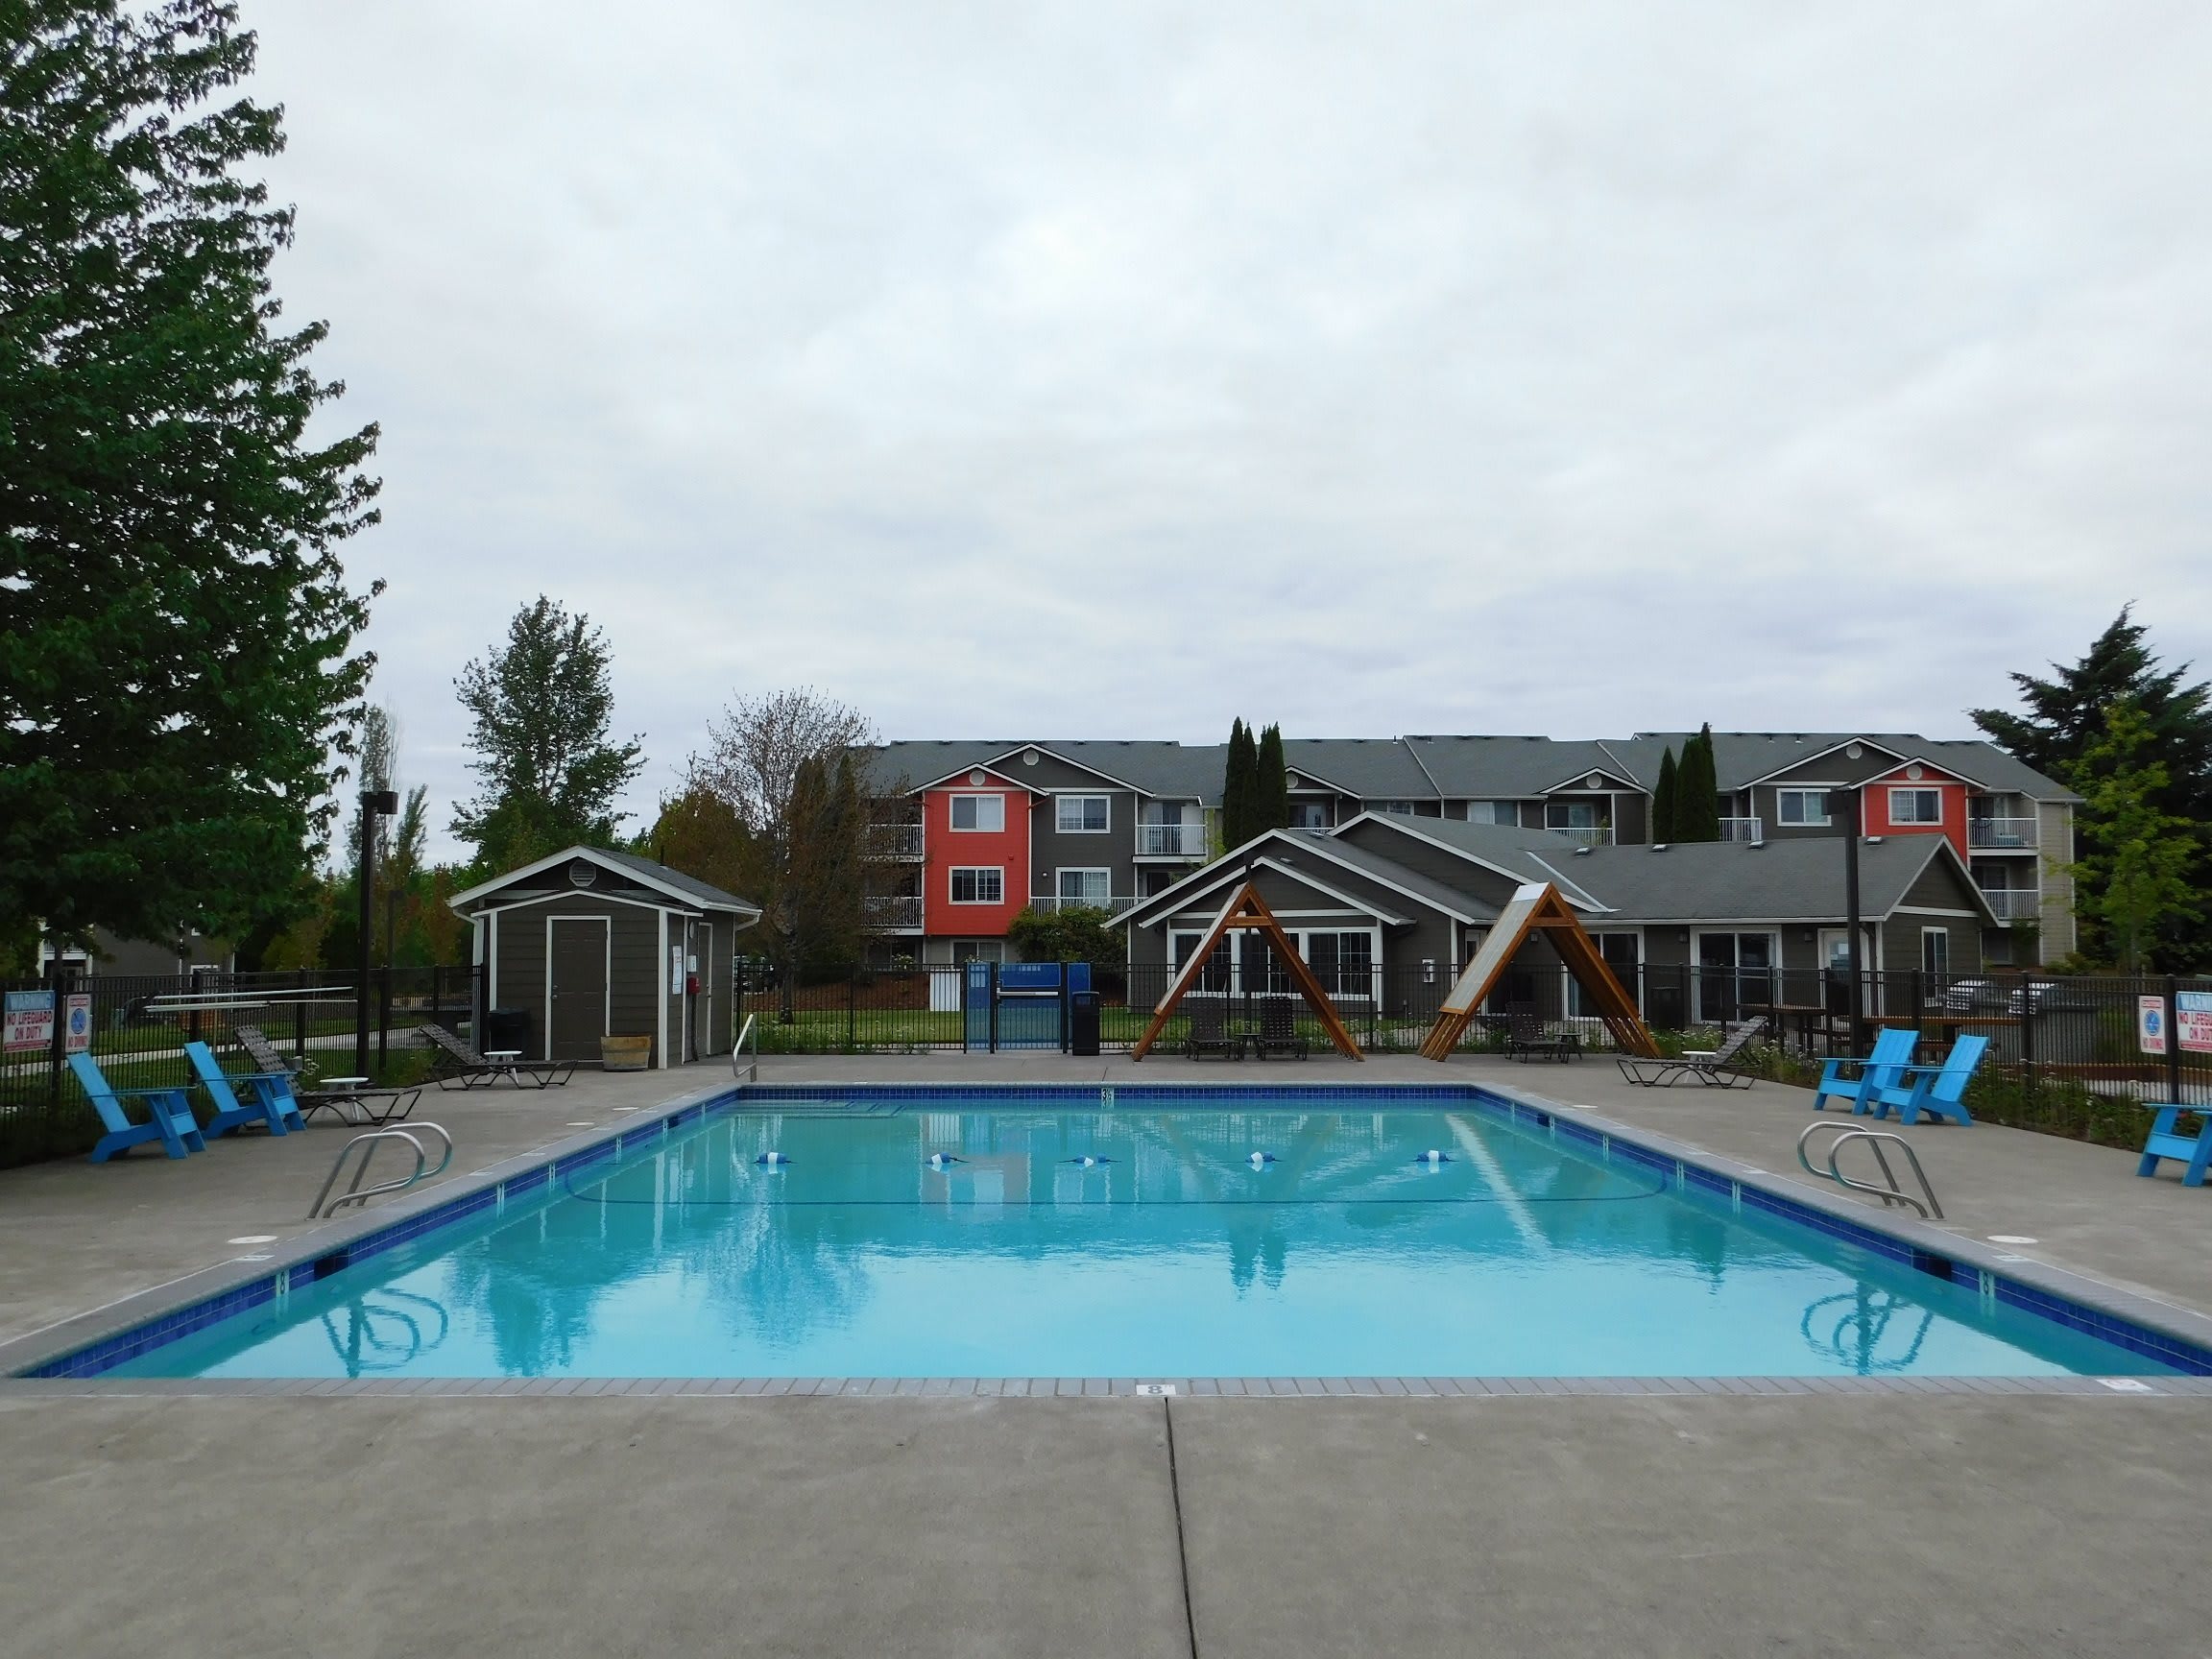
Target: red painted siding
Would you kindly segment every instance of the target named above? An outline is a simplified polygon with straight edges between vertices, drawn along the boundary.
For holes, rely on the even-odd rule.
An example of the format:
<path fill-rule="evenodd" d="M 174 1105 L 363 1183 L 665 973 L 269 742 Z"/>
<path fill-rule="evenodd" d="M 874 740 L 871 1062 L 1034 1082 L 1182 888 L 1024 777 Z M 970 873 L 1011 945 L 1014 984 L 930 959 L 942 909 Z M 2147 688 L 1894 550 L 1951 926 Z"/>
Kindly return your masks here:
<path fill-rule="evenodd" d="M 926 933 L 937 937 L 1004 937 L 1012 918 L 1027 903 L 1030 862 L 1030 797 L 1028 792 L 992 775 L 982 786 L 958 783 L 926 790 L 922 801 L 925 822 L 924 914 Z M 959 794 L 997 794 L 1004 797 L 1004 830 L 998 831 L 954 830 L 951 827 L 951 798 Z M 1002 902 L 997 904 L 954 903 L 950 898 L 953 868 L 998 868 L 1002 873 Z"/>
<path fill-rule="evenodd" d="M 1891 835 L 1936 833 L 1946 836 L 1962 858 L 1968 855 L 1967 805 L 1970 787 L 1962 781 L 1926 765 L 1922 777 L 1913 780 L 1903 767 L 1870 781 L 1863 787 L 1863 832 L 1869 835 Z M 1890 788 L 1894 787 L 1939 792 L 1941 817 L 1939 825 L 1897 824 L 1890 819 Z"/>

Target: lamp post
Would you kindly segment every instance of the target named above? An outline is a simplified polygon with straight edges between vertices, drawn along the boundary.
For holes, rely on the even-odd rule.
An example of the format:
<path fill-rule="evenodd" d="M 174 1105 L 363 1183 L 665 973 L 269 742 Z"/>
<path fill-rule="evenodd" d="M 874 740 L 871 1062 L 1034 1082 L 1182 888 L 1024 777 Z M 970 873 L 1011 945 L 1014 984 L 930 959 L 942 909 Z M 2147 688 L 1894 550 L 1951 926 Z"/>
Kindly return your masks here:
<path fill-rule="evenodd" d="M 360 845 L 358 851 L 359 909 L 358 969 L 354 1074 L 368 1076 L 369 1034 L 373 913 L 373 889 L 377 819 L 397 814 L 399 805 L 396 790 L 363 790 L 360 796 Z"/>
<path fill-rule="evenodd" d="M 1860 860 L 1860 842 L 1862 805 L 1859 791 L 1854 788 L 1844 790 L 1845 897 L 1847 939 L 1848 1006 L 1852 1052 L 1863 1053 L 1864 1005 L 1864 986 L 1862 969 L 1862 935 L 1863 931 Z"/>

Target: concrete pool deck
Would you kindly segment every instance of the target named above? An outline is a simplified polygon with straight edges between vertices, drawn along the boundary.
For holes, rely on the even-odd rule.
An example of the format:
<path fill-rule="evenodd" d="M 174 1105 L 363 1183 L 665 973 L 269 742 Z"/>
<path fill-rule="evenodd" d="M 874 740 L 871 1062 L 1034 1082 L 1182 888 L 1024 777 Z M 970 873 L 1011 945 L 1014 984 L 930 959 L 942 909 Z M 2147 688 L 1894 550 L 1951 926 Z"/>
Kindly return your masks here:
<path fill-rule="evenodd" d="M 2212 1478 L 2212 1417 L 2202 1397 L 1822 1396 L 1816 1398 L 975 1399 L 604 1395 L 591 1398 L 66 1396 L 0 1390 L 0 1557 L 9 1582 L 0 1646 L 33 1653 L 443 1654 L 521 1643 L 540 1652 L 1271 1655 L 1530 1653 L 2203 1653 L 2200 1497 Z M 302 1211 L 345 1136 L 322 1127 L 301 1137 L 219 1142 L 197 1158 L 0 1172 L 0 1335 L 12 1335 L 257 1247 L 297 1248 Z M 1960 1233 L 2035 1236 L 2021 1252 L 2199 1310 L 2212 1305 L 2212 1273 L 2200 1259 L 2210 1193 L 2133 1177 L 2133 1155 L 1980 1125 L 1909 1130 Z M 1489 1082 L 1574 1105 L 1782 1174 L 1806 1117 L 1802 1091 L 1630 1091 L 1608 1065 L 1313 1061 L 1303 1067 L 929 1055 L 763 1061 L 761 1082 Z M 452 1127 L 462 1145 L 449 1179 L 726 1080 L 708 1068 L 581 1080 L 566 1091 L 430 1094 L 418 1113 Z"/>

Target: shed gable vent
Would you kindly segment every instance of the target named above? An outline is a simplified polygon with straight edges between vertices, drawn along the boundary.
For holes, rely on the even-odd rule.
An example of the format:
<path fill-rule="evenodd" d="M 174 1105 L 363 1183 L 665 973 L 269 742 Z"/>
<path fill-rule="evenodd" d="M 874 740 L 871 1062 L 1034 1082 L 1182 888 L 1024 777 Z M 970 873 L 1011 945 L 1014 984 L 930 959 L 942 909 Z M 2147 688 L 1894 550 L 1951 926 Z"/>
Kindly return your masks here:
<path fill-rule="evenodd" d="M 566 868 L 567 878 L 573 887 L 582 889 L 590 888 L 596 883 L 599 868 L 589 860 L 579 858 L 570 861 Z"/>

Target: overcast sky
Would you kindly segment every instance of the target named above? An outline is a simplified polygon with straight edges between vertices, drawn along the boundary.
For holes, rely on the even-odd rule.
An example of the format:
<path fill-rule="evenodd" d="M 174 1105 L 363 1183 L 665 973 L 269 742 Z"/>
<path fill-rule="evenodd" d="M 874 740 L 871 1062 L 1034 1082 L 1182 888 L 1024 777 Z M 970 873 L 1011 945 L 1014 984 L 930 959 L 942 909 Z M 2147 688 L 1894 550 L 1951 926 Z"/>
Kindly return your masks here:
<path fill-rule="evenodd" d="M 862 708 L 889 736 L 1156 736 L 1217 742 L 1236 713 L 1303 735 L 1851 727 L 1968 735 L 1964 708 L 2008 700 L 2007 670 L 2073 657 L 2131 598 L 2168 658 L 2212 661 L 2212 9 L 2196 3 L 2060 5 L 1243 4 L 477 0 L 245 0 L 263 47 L 257 95 L 286 104 L 290 147 L 271 178 L 301 222 L 276 277 L 292 314 L 332 323 L 320 370 L 349 384 L 344 415 L 381 422 L 385 523 L 349 546 L 354 575 L 389 581 L 368 640 L 440 827 L 467 781 L 451 679 L 540 590 L 589 613 L 611 637 L 621 733 L 642 733 L 652 762 L 632 805 L 649 808 L 729 698 L 805 683 Z"/>

